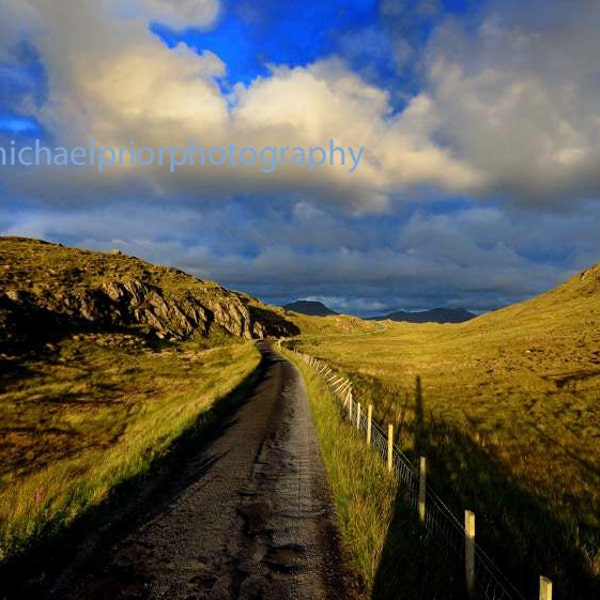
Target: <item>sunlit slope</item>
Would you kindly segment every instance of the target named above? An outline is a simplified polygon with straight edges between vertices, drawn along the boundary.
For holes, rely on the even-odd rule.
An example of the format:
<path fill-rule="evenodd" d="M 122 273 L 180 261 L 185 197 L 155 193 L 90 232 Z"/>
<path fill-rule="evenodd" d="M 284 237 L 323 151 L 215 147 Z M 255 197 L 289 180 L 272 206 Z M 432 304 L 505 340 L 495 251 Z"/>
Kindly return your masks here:
<path fill-rule="evenodd" d="M 518 542 L 509 552 L 539 562 L 539 568 L 548 571 L 564 569 L 572 550 L 575 562 L 597 576 L 600 572 L 600 365 L 600 265 L 579 274 L 556 289 L 531 300 L 458 325 L 386 323 L 386 331 L 335 338 L 330 336 L 307 338 L 301 344 L 304 350 L 333 362 L 353 377 L 357 393 L 364 402 L 373 402 L 378 420 L 395 422 L 406 450 L 428 453 L 439 476 L 438 486 L 450 486 L 459 506 L 474 505 L 491 521 L 488 530 L 496 528 L 505 535 L 515 535 Z M 559 544 L 564 555 L 560 560 L 552 557 L 552 543 Z M 414 421 L 417 414 L 423 414 L 421 427 Z"/>
<path fill-rule="evenodd" d="M 504 398 L 507 393 L 525 398 L 529 392 L 544 392 L 544 396 L 555 396 L 561 389 L 585 395 L 587 389 L 600 390 L 600 314 L 600 265 L 575 277 L 555 290 L 523 303 L 493 312 L 466 323 L 454 325 L 394 323 L 386 320 L 384 330 L 370 331 L 364 325 L 354 328 L 356 334 L 339 338 L 315 335 L 302 340 L 304 347 L 317 354 L 334 359 L 345 368 L 367 375 L 372 375 L 405 388 L 413 389 L 415 376 L 420 375 L 430 394 L 443 399 L 460 390 L 461 397 L 488 401 L 493 397 Z M 448 409 L 455 413 L 456 402 Z"/>
<path fill-rule="evenodd" d="M 300 330 L 304 339 L 316 337 L 320 338 L 324 336 L 333 336 L 331 337 L 354 335 L 364 333 L 369 333 L 382 332 L 386 327 L 376 322 L 363 320 L 355 316 L 347 315 L 311 316 L 287 310 L 284 310 L 284 317 L 295 324 Z"/>
<path fill-rule="evenodd" d="M 530 342 L 539 345 L 524 349 L 528 363 L 542 363 L 548 374 L 560 375 L 563 365 L 567 373 L 578 366 L 590 369 L 592 373 L 599 369 L 600 359 L 600 264 L 577 275 L 564 284 L 553 290 L 526 302 L 490 313 L 461 327 L 461 336 L 471 340 L 494 342 L 509 341 L 520 347 Z M 543 355 L 531 360 L 530 353 Z"/>

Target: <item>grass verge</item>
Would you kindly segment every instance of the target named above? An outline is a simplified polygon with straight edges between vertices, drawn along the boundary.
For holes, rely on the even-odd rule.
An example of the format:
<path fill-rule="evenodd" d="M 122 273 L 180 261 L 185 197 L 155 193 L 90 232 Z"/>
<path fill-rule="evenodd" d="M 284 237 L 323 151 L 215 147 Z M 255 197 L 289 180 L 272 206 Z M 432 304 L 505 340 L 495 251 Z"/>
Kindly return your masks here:
<path fill-rule="evenodd" d="M 360 599 L 381 600 L 464 600 L 465 595 L 462 566 L 451 556 L 443 552 L 435 538 L 428 535 L 419 523 L 395 475 L 389 473 L 379 454 L 366 446 L 364 434 L 359 434 L 345 419 L 341 406 L 323 379 L 290 352 L 284 351 L 300 370 L 305 380 L 330 488 L 334 499 L 341 538 L 350 558 L 350 568 L 357 578 L 357 587 Z"/>
<path fill-rule="evenodd" d="M 600 432 L 597 424 L 600 420 L 600 313 L 598 297 L 600 271 L 596 268 L 542 297 L 457 325 L 387 323 L 381 331 L 338 337 L 328 335 L 299 338 L 299 349 L 331 364 L 352 379 L 356 397 L 365 404 L 372 403 L 377 422 L 394 424 L 402 449 L 413 458 L 423 454 L 429 457 L 429 481 L 456 513 L 467 507 L 477 512 L 479 541 L 496 563 L 527 596 L 536 595 L 540 573 L 550 577 L 561 596 L 574 600 L 600 598 Z"/>
<path fill-rule="evenodd" d="M 62 533 L 85 514 L 108 502 L 116 488 L 149 472 L 152 466 L 171 451 L 175 441 L 195 427 L 217 400 L 226 396 L 239 386 L 258 365 L 260 356 L 253 344 L 234 344 L 208 349 L 192 344 L 171 345 L 158 348 L 121 346 L 123 339 L 114 346 L 115 338 L 78 336 L 61 342 L 49 356 L 27 359 L 9 369 L 2 377 L 3 391 L 0 395 L 0 427 L 5 435 L 5 441 L 0 448 L 1 461 L 0 482 L 0 563 L 6 563 L 35 546 Z"/>
<path fill-rule="evenodd" d="M 313 370 L 300 361 L 294 361 L 303 375 L 310 399 L 312 411 L 330 488 L 333 495 L 341 537 L 351 559 L 351 570 L 356 573 L 361 597 L 370 599 L 393 512 L 397 481 L 395 477 L 388 474 L 378 455 L 366 447 L 362 437 L 343 420 L 340 406 L 322 379 L 315 374 Z"/>

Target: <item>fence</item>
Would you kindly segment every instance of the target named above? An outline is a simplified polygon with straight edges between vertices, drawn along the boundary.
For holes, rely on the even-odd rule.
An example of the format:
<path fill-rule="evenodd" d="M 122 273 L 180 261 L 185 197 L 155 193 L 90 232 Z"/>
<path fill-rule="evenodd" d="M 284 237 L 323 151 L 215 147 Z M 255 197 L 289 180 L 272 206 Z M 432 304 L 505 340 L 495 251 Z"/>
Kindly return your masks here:
<path fill-rule="evenodd" d="M 408 503 L 417 514 L 425 535 L 436 541 L 436 546 L 450 558 L 459 560 L 464 564 L 466 588 L 471 599 L 476 600 L 526 600 L 524 595 L 511 582 L 477 543 L 475 539 L 475 513 L 465 510 L 463 522 L 453 513 L 427 482 L 427 462 L 425 457 L 420 457 L 418 468 L 411 461 L 393 441 L 393 425 L 389 425 L 387 433 L 372 418 L 372 406 L 364 407 L 353 396 L 351 381 L 332 370 L 327 364 L 308 355 L 303 354 L 292 348 L 295 354 L 314 369 L 325 379 L 335 395 L 340 401 L 351 425 L 364 434 L 366 443 L 374 448 L 386 463 L 389 471 L 395 471 Z M 552 600 L 552 582 L 545 577 L 540 577 L 539 600 Z"/>

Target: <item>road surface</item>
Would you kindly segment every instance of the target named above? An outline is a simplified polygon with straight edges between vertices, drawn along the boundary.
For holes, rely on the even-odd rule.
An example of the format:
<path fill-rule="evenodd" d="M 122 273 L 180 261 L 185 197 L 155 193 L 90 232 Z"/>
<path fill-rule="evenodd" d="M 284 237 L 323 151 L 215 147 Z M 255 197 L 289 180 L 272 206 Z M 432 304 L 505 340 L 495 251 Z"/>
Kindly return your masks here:
<path fill-rule="evenodd" d="M 51 597 L 63 600 L 155 600 L 230 600 L 296 600 L 347 599 L 351 595 L 346 588 L 334 516 L 304 384 L 296 367 L 272 350 L 267 343 L 261 343 L 260 348 L 266 362 L 264 375 L 249 397 L 221 429 L 222 433 L 183 466 L 181 476 L 187 482 L 179 494 L 85 569 L 62 578 L 54 587 Z"/>

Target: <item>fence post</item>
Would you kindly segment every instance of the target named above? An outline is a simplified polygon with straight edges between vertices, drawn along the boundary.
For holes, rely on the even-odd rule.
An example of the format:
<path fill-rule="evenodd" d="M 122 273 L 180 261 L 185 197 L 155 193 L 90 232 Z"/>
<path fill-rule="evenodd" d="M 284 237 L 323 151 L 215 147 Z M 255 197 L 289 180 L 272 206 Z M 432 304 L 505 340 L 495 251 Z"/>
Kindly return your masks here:
<path fill-rule="evenodd" d="M 367 427 L 367 445 L 371 446 L 372 430 L 372 412 L 373 408 L 370 404 L 368 408 Z"/>
<path fill-rule="evenodd" d="M 393 424 L 388 424 L 388 437 L 387 460 L 387 464 L 388 472 L 391 472 L 393 467 L 393 432 L 394 428 Z"/>
<path fill-rule="evenodd" d="M 540 576 L 540 583 L 539 600 L 552 600 L 552 594 L 553 596 L 552 587 L 552 581 L 544 576 Z"/>
<path fill-rule="evenodd" d="M 468 594 L 470 598 L 474 598 L 475 586 L 475 514 L 471 511 L 465 509 L 465 562 L 466 584 Z"/>
<path fill-rule="evenodd" d="M 419 466 L 419 491 L 418 506 L 419 520 L 423 523 L 425 522 L 426 504 L 426 470 L 427 470 L 425 457 L 420 457 Z"/>
<path fill-rule="evenodd" d="M 348 396 L 349 400 L 348 407 L 348 416 L 350 423 L 352 423 L 353 415 L 353 397 L 352 390 L 349 390 Z"/>
<path fill-rule="evenodd" d="M 360 426 L 361 410 L 361 404 L 359 401 L 357 404 L 357 409 L 356 426 L 357 430 L 360 430 Z"/>

